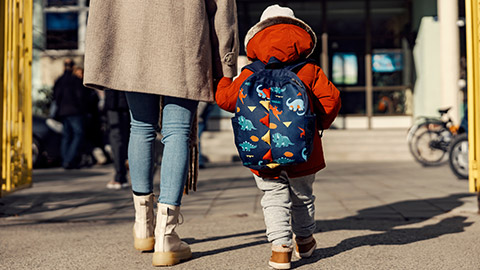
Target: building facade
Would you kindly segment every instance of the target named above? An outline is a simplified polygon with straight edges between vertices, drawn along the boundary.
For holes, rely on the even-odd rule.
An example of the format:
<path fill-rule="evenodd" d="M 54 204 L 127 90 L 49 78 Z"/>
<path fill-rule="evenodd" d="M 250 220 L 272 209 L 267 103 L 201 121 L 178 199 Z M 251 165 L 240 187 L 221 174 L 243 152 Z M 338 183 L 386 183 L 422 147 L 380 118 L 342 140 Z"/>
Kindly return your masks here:
<path fill-rule="evenodd" d="M 339 128 L 360 128 L 407 127 L 411 125 L 414 117 L 420 114 L 434 115 L 436 107 L 455 106 L 461 102 L 458 93 L 457 81 L 461 75 L 460 58 L 466 54 L 460 45 L 464 41 L 462 29 L 458 28 L 457 21 L 463 11 L 463 1 L 449 0 L 309 0 L 284 1 L 237 0 L 240 37 L 242 41 L 248 29 L 258 21 L 263 10 L 269 5 L 276 3 L 290 7 L 294 10 L 296 16 L 309 24 L 319 37 L 317 47 L 313 55 L 328 76 L 341 91 L 342 105 L 341 115 L 334 124 Z M 84 51 L 84 37 L 89 4 L 89 0 L 36 0 L 43 13 L 42 20 L 37 21 L 43 35 L 43 44 L 38 55 L 36 67 L 41 70 L 35 79 L 34 87 L 43 89 L 51 87 L 55 78 L 61 74 L 63 57 L 74 57 L 81 64 Z M 419 35 L 420 29 L 427 33 L 433 32 L 434 38 L 445 43 L 448 39 L 452 44 L 445 48 L 422 41 L 428 34 Z M 437 65 L 433 60 L 447 58 L 439 55 L 447 51 L 453 51 L 454 56 Z M 230 115 L 217 111 L 214 117 L 221 121 Z M 433 102 L 423 105 L 428 96 L 436 94 L 443 98 L 432 98 Z M 437 67 L 446 66 L 451 67 L 453 62 L 455 67 L 450 69 L 449 75 L 441 75 L 447 71 Z M 423 59 L 425 55 L 422 50 L 431 50 L 433 59 Z M 430 17 L 429 26 L 421 27 L 423 17 Z M 438 85 L 439 79 L 450 76 L 446 81 L 441 80 L 441 85 L 449 85 L 447 90 Z M 426 46 L 414 56 L 415 46 Z M 217 123 L 210 128 L 221 127 L 226 125 Z M 443 25 L 438 18 L 439 14 L 445 19 Z M 429 73 L 427 77 L 418 71 Z M 244 54 L 244 47 L 239 51 Z M 423 68 L 415 66 L 423 64 Z"/>

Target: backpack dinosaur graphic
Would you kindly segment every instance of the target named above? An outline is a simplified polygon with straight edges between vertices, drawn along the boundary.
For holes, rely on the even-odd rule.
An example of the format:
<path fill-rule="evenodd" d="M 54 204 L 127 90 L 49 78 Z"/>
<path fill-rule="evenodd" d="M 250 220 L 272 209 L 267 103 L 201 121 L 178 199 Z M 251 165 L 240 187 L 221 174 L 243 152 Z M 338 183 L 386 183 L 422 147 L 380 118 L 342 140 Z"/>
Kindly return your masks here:
<path fill-rule="evenodd" d="M 274 58 L 266 65 L 259 60 L 245 67 L 255 73 L 246 79 L 241 86 L 239 97 L 236 104 L 236 113 L 232 119 L 232 123 L 235 136 L 235 143 L 244 166 L 258 170 L 270 168 L 271 169 L 281 166 L 289 166 L 305 162 L 312 152 L 316 118 L 310 105 L 309 95 L 304 85 L 294 71 L 304 65 L 306 61 L 299 62 L 292 65 L 284 65 Z"/>

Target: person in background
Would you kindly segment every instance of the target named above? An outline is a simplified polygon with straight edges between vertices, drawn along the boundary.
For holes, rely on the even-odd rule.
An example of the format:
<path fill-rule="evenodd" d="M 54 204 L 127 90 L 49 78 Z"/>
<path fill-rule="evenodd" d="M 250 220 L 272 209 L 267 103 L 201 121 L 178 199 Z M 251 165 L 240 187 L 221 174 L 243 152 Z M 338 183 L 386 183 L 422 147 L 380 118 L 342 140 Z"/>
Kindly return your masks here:
<path fill-rule="evenodd" d="M 107 156 L 103 149 L 105 145 L 103 138 L 104 138 L 102 127 L 102 118 L 101 111 L 99 107 L 100 98 L 96 90 L 83 86 L 84 69 L 81 67 L 75 67 L 73 73 L 74 75 L 80 79 L 78 82 L 78 87 L 82 88 L 86 96 L 85 110 L 84 139 L 81 148 L 81 153 L 80 167 L 88 166 L 87 167 L 97 164 L 105 164 L 108 160 Z"/>
<path fill-rule="evenodd" d="M 199 168 L 205 168 L 205 164 L 208 162 L 208 158 L 204 155 L 202 154 L 201 143 L 201 138 L 202 134 L 207 128 L 207 122 L 211 113 L 214 109 L 215 107 L 215 103 L 200 102 L 198 106 L 198 138 L 199 160 Z"/>
<path fill-rule="evenodd" d="M 53 89 L 53 100 L 56 106 L 56 117 L 63 123 L 63 131 L 61 145 L 62 167 L 66 169 L 72 169 L 80 167 L 80 148 L 83 142 L 84 136 L 84 126 L 89 93 L 81 86 L 81 80 L 72 73 L 75 65 L 73 59 L 67 58 L 64 62 L 64 74 L 56 80 Z"/>
<path fill-rule="evenodd" d="M 116 190 L 129 187 L 127 175 L 128 146 L 130 129 L 130 118 L 129 109 L 125 95 L 125 92 L 113 90 L 105 90 L 104 110 L 106 111 L 107 116 L 109 139 L 113 154 L 113 160 L 115 171 L 114 179 L 108 182 L 106 187 L 109 189 L 116 189 Z"/>
<path fill-rule="evenodd" d="M 195 127 L 198 101 L 214 102 L 214 79 L 235 76 L 238 51 L 238 32 L 235 0 L 153 1 L 90 0 L 89 15 L 86 37 L 84 85 L 101 90 L 110 89 L 125 91 L 131 117 L 131 128 L 128 155 L 135 213 L 134 234 L 134 247 L 139 250 L 154 250 L 152 261 L 153 266 L 174 265 L 193 256 L 187 243 L 183 242 L 175 231 L 179 221 L 181 200 L 186 183 L 195 183 L 197 165 L 191 163 L 196 161 L 196 146 L 197 132 L 191 132 Z M 160 119 L 164 147 L 161 167 L 160 194 L 158 199 L 156 223 L 154 215 L 153 170 L 155 158 L 153 150 Z"/>

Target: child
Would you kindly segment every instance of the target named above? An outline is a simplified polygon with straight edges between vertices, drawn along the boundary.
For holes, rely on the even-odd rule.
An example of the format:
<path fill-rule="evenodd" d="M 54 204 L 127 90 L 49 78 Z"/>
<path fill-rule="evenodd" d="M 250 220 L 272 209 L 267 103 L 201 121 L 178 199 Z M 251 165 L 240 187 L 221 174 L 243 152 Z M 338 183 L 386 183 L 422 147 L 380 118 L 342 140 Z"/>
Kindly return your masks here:
<path fill-rule="evenodd" d="M 295 254 L 301 258 L 310 257 L 317 246 L 313 234 L 315 230 L 314 209 L 314 203 L 315 197 L 312 193 L 312 187 L 315 177 L 315 173 L 325 167 L 320 134 L 316 131 L 313 143 L 314 149 L 306 162 L 301 164 L 258 171 L 252 169 L 257 185 L 264 193 L 261 203 L 263 209 L 268 239 L 272 244 L 272 255 L 268 264 L 275 269 L 290 269 L 291 254 L 293 250 L 292 231 L 295 239 Z M 277 5 L 272 5 L 265 9 L 259 22 L 248 31 L 245 42 L 246 53 L 249 60 L 260 60 L 266 64 L 272 56 L 284 63 L 288 63 L 308 58 L 312 53 L 316 44 L 316 37 L 309 25 L 294 17 L 293 10 Z M 339 92 L 327 78 L 319 66 L 310 62 L 301 67 L 297 74 L 307 88 L 319 102 L 315 111 L 320 120 L 317 125 L 317 131 L 327 129 L 336 117 L 340 108 Z M 224 110 L 234 112 L 241 85 L 253 72 L 245 68 L 240 75 L 234 80 L 225 77 L 221 79 L 217 87 L 216 98 L 217 104 Z"/>

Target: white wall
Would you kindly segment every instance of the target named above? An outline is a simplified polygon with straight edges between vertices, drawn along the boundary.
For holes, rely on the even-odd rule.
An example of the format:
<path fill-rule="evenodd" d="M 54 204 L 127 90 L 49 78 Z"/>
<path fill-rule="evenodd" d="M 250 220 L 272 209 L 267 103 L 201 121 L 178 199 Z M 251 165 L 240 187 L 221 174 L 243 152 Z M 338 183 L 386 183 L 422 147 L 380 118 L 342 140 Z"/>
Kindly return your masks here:
<path fill-rule="evenodd" d="M 439 115 L 437 111 L 442 105 L 441 86 L 441 82 L 440 78 L 441 74 L 440 67 L 441 63 L 440 46 L 440 24 L 432 17 L 424 17 L 422 19 L 413 52 L 416 72 L 416 80 L 414 88 L 414 107 L 413 113 L 415 117 L 420 116 L 437 116 Z"/>

